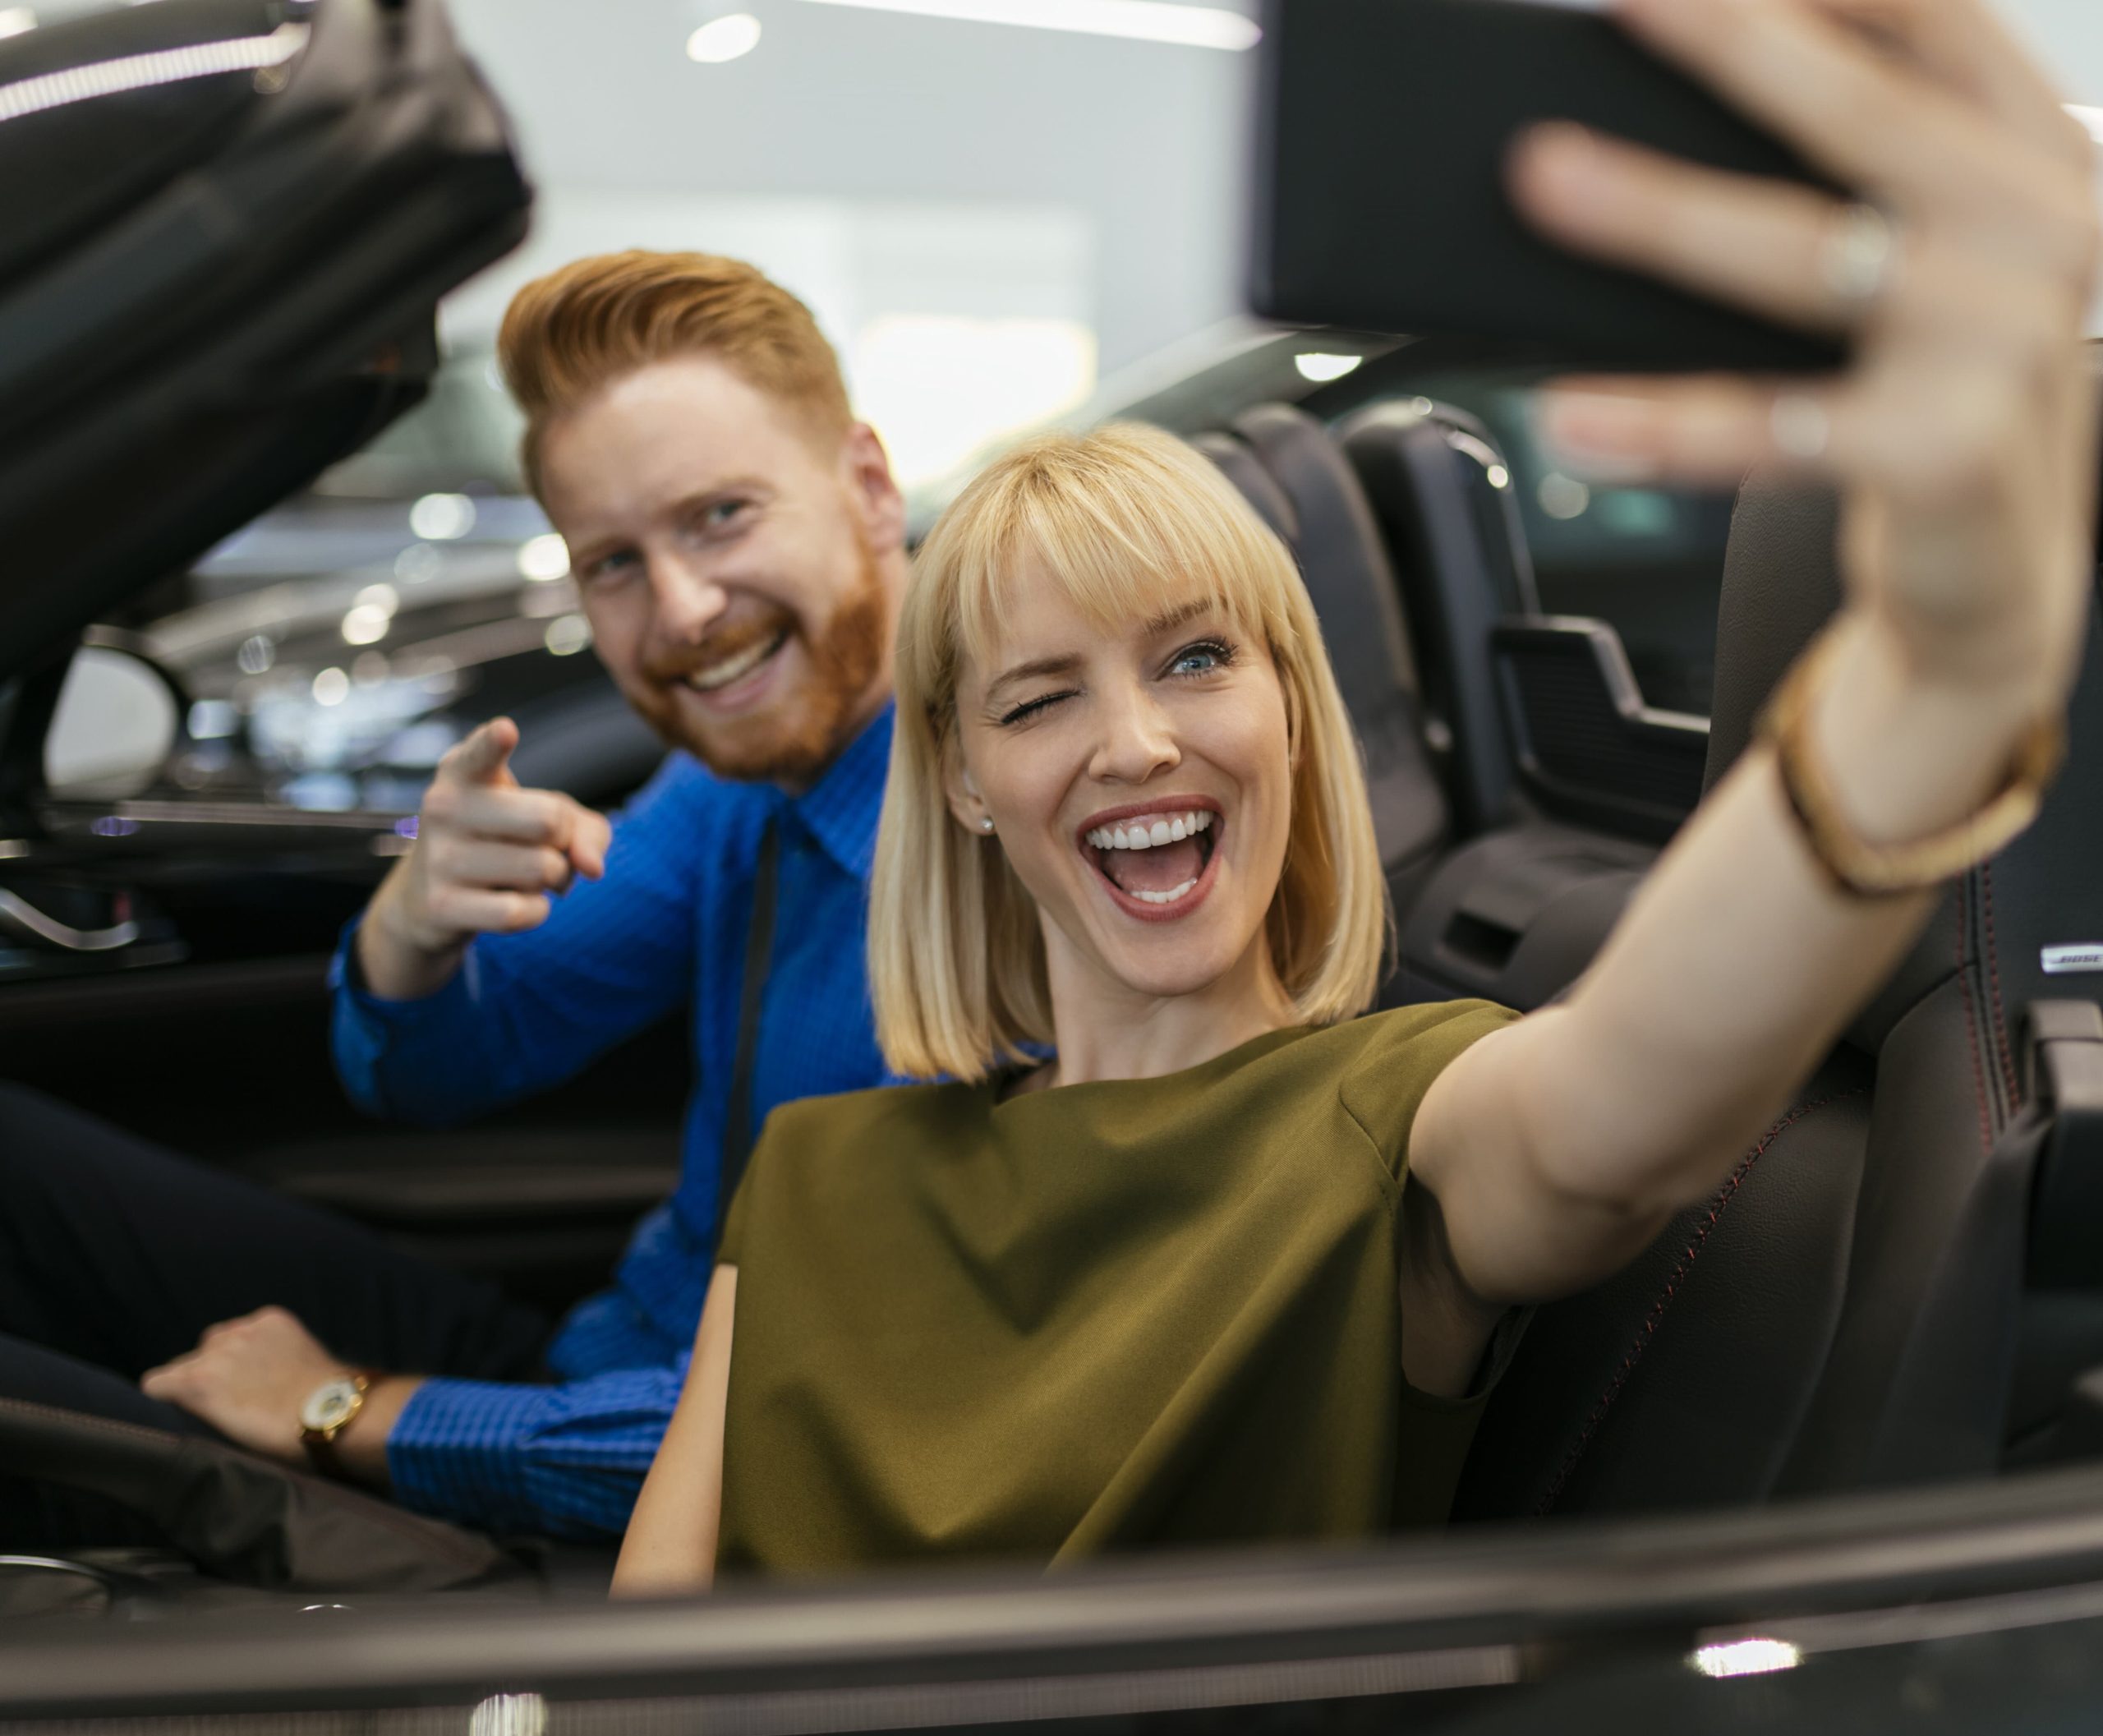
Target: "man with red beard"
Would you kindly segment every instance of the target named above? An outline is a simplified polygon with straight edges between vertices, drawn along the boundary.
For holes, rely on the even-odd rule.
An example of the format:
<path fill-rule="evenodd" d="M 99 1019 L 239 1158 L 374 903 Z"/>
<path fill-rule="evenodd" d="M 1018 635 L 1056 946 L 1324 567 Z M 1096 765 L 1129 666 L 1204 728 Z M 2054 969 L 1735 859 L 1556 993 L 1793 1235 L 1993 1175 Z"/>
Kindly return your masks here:
<path fill-rule="evenodd" d="M 521 788 L 507 769 L 518 727 L 494 719 L 445 757 L 425 799 L 416 840 L 347 936 L 337 964 L 334 1057 L 350 1095 L 370 1112 L 430 1123 L 460 1120 L 558 1083 L 637 1029 L 689 1006 L 697 1063 L 678 1192 L 640 1224 L 610 1287 L 555 1325 L 490 1288 L 398 1253 L 361 1230 L 104 1131 L 37 1128 L 39 1145 L 64 1140 L 99 1177 L 51 1204 L 70 1237 L 95 1217 L 110 1244 L 159 1250 L 139 1291 L 100 1298 L 87 1350 L 16 1323 L 67 1281 L 43 1273 L 26 1228 L 17 1284 L 0 1278 L 0 1388 L 177 1427 L 206 1426 L 246 1446 L 383 1488 L 416 1509 L 504 1531 L 618 1536 L 676 1402 L 699 1315 L 722 1208 L 767 1111 L 781 1101 L 881 1082 L 864 969 L 864 905 L 890 745 L 891 633 L 905 578 L 904 507 L 876 434 L 852 417 L 835 356 L 803 305 L 748 265 L 706 256 L 631 253 L 582 260 L 524 288 L 505 317 L 499 360 L 525 415 L 527 477 L 564 541 L 597 652 L 628 700 L 675 751 L 623 816 L 611 822 L 563 794 Z M 87 1384 L 144 1374 L 126 1406 Z M 0 1119 L 64 1113 L 42 1100 L 0 1105 Z"/>

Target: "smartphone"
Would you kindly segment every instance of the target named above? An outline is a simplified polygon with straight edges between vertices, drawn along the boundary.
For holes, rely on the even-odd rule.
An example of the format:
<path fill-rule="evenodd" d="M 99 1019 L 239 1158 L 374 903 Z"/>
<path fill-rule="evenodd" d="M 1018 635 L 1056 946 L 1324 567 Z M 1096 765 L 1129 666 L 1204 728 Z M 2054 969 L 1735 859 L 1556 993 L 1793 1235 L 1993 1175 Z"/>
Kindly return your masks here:
<path fill-rule="evenodd" d="M 1583 0 L 1263 0 L 1251 299 L 1259 315 L 1287 324 L 1343 326 L 1374 332 L 1509 340 L 1524 353 L 1570 366 L 1801 371 L 1830 370 L 1845 359 L 1843 346 L 1563 251 L 1522 223 L 1505 191 L 1504 164 L 1513 136 L 1535 121 L 1564 118 L 1716 168 L 1832 188 L 1795 153 L 1645 48 Z"/>

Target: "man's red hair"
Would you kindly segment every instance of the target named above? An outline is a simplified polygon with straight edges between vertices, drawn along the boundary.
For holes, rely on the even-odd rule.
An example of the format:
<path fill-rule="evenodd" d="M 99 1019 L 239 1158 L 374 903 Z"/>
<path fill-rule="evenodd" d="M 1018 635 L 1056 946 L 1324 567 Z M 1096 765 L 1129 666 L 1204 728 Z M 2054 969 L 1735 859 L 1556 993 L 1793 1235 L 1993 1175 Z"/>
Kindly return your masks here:
<path fill-rule="evenodd" d="M 785 403 L 820 434 L 844 435 L 854 421 L 837 358 L 805 304 L 747 263 L 705 254 L 634 251 L 580 259 L 527 284 L 514 296 L 501 325 L 498 348 L 501 371 L 527 421 L 522 454 L 529 485 L 539 492 L 538 448 L 548 423 L 619 379 L 652 363 L 691 355 L 716 355 L 753 388 Z"/>

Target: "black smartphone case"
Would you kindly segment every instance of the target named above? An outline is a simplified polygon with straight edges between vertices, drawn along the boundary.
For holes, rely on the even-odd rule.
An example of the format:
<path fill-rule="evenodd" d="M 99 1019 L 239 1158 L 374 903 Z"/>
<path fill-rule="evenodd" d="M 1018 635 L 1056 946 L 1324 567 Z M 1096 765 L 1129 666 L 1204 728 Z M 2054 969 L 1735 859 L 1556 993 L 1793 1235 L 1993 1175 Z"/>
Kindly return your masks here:
<path fill-rule="evenodd" d="M 1718 168 L 1829 186 L 1791 151 L 1631 40 L 1605 16 L 1535 0 L 1265 0 L 1260 68 L 1251 294 L 1256 312 L 1285 323 L 1500 340 L 1570 365 L 1797 371 L 1831 369 L 1845 352 L 1830 341 L 1759 320 L 1645 278 L 1577 258 L 1542 239 L 1521 222 L 1503 188 L 1504 163 L 1512 137 L 1535 120 L 1566 118 Z"/>

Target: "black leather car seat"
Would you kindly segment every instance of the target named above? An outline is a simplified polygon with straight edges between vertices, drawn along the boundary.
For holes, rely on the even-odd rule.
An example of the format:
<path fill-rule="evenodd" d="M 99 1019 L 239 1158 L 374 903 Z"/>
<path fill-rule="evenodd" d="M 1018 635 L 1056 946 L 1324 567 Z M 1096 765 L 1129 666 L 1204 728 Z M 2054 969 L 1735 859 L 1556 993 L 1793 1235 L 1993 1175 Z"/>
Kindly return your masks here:
<path fill-rule="evenodd" d="M 1199 433 L 1191 443 L 1213 461 L 1295 553 L 1313 601 L 1338 683 L 1363 746 L 1378 845 L 1397 913 L 1406 911 L 1449 835 L 1449 805 L 1422 734 L 1415 665 L 1397 582 L 1378 523 L 1355 475 L 1321 424 L 1292 406 L 1259 405 L 1236 418 L 1230 431 Z"/>
<path fill-rule="evenodd" d="M 2017 1008 L 2050 994 L 2094 996 L 2103 977 L 2047 974 L 2048 947 L 2102 938 L 2103 650 L 2092 621 L 2067 767 L 2036 827 L 1954 886 L 1917 946 L 1797 1101 L 1739 1159 L 1713 1197 L 1684 1213 L 1635 1265 L 1598 1289 L 1541 1310 L 1484 1419 L 1456 1506 L 1459 1518 L 1658 1510 L 1990 1472 L 2009 1434 L 2045 1427 L 2072 1371 L 2103 1361 L 2103 1329 L 2092 1290 L 2038 1331 L 2039 1298 L 2024 1299 L 2032 1195 L 2054 1124 L 2025 1103 Z M 1765 695 L 1838 601 L 1833 503 L 1753 484 L 1736 512 L 1722 596 L 1710 784 L 1742 752 Z M 2030 1416 L 2009 1410 L 2019 1366 Z M 2088 1241 L 2103 1253 L 2103 1211 Z"/>
<path fill-rule="evenodd" d="M 1444 762 L 1458 831 L 1471 836 L 1511 819 L 1513 753 L 1489 647 L 1499 618 L 1540 613 L 1533 571 L 1506 461 L 1486 426 L 1461 411 L 1420 398 L 1376 403 L 1347 418 L 1335 435 L 1364 487 L 1392 559 L 1406 615 L 1420 648 L 1427 729 Z"/>
<path fill-rule="evenodd" d="M 1663 843 L 1697 801 L 1708 736 L 1706 720 L 1655 711 L 1643 702 L 1616 632 L 1603 621 L 1542 615 L 1507 462 L 1485 426 L 1465 412 L 1421 397 L 1374 403 L 1342 422 L 1337 438 L 1364 490 L 1388 546 L 1422 665 L 1427 730 L 1463 841 L 1438 863 L 1401 924 L 1398 999 L 1479 996 L 1528 1011 L 1559 994 L 1588 965 Z"/>

